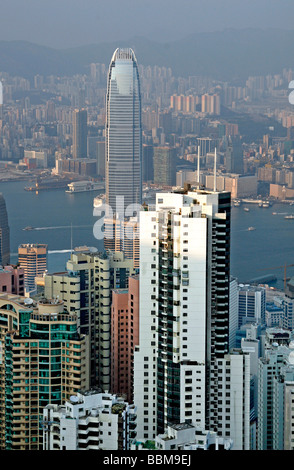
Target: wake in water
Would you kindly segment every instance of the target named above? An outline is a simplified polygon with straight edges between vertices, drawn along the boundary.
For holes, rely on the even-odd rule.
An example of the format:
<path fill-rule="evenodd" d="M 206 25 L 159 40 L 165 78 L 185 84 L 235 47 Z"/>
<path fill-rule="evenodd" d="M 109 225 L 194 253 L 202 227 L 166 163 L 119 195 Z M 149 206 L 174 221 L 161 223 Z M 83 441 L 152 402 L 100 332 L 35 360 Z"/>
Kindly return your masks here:
<path fill-rule="evenodd" d="M 74 250 L 70 250 L 64 249 L 66 250 L 48 250 L 48 254 L 52 254 L 63 253 L 70 253 Z"/>
<path fill-rule="evenodd" d="M 43 227 L 36 227 L 29 229 L 32 230 L 53 230 L 57 229 L 74 228 L 88 228 L 92 226 L 93 225 L 81 225 L 77 226 L 61 226 Z"/>

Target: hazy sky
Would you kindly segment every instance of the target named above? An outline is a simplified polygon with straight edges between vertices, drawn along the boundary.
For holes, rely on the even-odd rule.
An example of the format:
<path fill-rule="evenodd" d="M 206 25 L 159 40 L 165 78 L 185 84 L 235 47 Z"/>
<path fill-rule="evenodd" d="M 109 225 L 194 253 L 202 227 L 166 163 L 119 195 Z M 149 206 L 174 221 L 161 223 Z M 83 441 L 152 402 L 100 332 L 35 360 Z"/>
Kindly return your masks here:
<path fill-rule="evenodd" d="M 0 0 L 0 40 L 25 40 L 44 45 L 61 48 L 131 38 L 138 35 L 151 39 L 163 41 L 169 41 L 180 38 L 195 32 L 219 31 L 227 28 L 241 28 L 252 27 L 265 29 L 271 27 L 293 29 L 294 7 L 294 0 L 134 0 Z"/>

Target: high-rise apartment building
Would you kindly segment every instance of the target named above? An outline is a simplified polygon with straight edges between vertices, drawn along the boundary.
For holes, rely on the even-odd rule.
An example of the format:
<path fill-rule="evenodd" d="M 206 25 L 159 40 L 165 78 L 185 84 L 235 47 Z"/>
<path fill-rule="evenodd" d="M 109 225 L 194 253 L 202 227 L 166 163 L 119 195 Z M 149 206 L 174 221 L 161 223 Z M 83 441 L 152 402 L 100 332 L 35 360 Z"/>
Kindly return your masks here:
<path fill-rule="evenodd" d="M 134 348 L 138 345 L 139 329 L 139 282 L 138 275 L 129 278 L 129 289 L 113 289 L 112 294 L 111 319 L 111 389 L 112 393 L 118 394 L 126 397 L 129 402 L 133 402 L 133 384 L 134 362 Z"/>
<path fill-rule="evenodd" d="M 88 135 L 87 126 L 87 110 L 83 109 L 76 109 L 73 114 L 73 158 L 76 159 L 87 158 L 87 133 Z"/>
<path fill-rule="evenodd" d="M 249 359 L 240 350 L 231 358 L 229 351 L 229 301 L 230 279 L 230 212 L 231 202 L 229 193 L 200 190 L 192 191 L 188 189 L 172 193 L 157 194 L 155 207 L 145 208 L 140 215 L 140 305 L 139 346 L 135 349 L 134 398 L 138 411 L 138 438 L 150 438 L 159 433 L 163 433 L 169 424 L 188 422 L 201 428 L 222 433 L 225 428 L 236 444 L 236 448 L 249 448 Z M 230 377 L 231 383 L 222 380 L 222 371 L 228 362 L 230 371 L 225 371 Z M 232 401 L 237 382 L 241 394 Z M 220 392 L 224 401 L 222 406 L 217 406 Z"/>
<path fill-rule="evenodd" d="M 1 316 L 0 331 L 1 351 L 0 374 L 0 385 L 1 389 L 0 400 L 0 449 L 5 450 L 42 450 L 43 431 L 41 425 L 43 414 L 43 409 L 48 403 L 59 404 L 63 403 L 80 390 L 89 387 L 88 358 L 88 341 L 86 336 L 80 335 L 77 322 L 77 316 L 64 311 L 63 302 L 44 299 L 37 303 L 25 297 L 6 294 L 0 294 L 0 310 Z"/>
<path fill-rule="evenodd" d="M 1 192 L 0 194 L 0 265 L 4 266 L 9 264 L 10 260 L 10 231 L 8 223 L 8 218 L 5 200 Z"/>
<path fill-rule="evenodd" d="M 110 63 L 107 87 L 106 110 L 106 201 L 111 207 L 113 212 L 117 212 L 116 203 L 116 197 L 124 197 L 124 208 L 132 204 L 141 204 L 142 180 L 141 170 L 142 154 L 141 96 L 139 75 L 137 61 L 134 52 L 130 49 L 117 49 L 114 53 Z"/>
<path fill-rule="evenodd" d="M 201 98 L 201 109 L 202 113 L 205 113 L 215 115 L 219 115 L 220 113 L 220 109 L 221 105 L 220 100 L 220 95 L 216 94 L 211 95 L 207 94 L 203 94 Z"/>
<path fill-rule="evenodd" d="M 266 352 L 264 357 L 260 358 L 258 365 L 258 417 L 257 450 L 274 450 L 293 449 L 293 434 L 294 430 L 293 423 L 293 399 L 294 389 L 293 385 L 294 373 L 293 361 L 294 351 L 285 345 L 279 345 L 275 341 Z"/>
<path fill-rule="evenodd" d="M 35 288 L 35 277 L 40 276 L 44 274 L 47 268 L 47 245 L 43 244 L 21 244 L 18 249 L 18 260 L 20 265 L 24 270 L 24 278 L 25 288 L 27 292 L 32 292 Z"/>
<path fill-rule="evenodd" d="M 58 298 L 64 302 L 64 306 L 68 311 L 77 315 L 79 327 L 82 334 L 89 335 L 90 348 L 88 360 L 90 369 L 90 386 L 98 386 L 105 391 L 110 391 L 111 325 L 111 309 L 112 289 L 127 288 L 129 277 L 135 273 L 132 260 L 126 259 L 123 253 L 97 253 L 85 248 L 83 251 L 72 253 L 71 257 L 67 264 L 67 272 L 63 273 L 49 274 L 45 275 L 45 298 Z"/>

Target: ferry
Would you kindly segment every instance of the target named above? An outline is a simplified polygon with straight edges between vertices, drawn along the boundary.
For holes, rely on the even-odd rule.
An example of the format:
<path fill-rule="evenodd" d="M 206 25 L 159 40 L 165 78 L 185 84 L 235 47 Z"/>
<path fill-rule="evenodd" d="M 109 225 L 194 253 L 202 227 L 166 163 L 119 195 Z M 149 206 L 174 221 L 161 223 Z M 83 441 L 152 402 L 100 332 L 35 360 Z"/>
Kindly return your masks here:
<path fill-rule="evenodd" d="M 87 192 L 90 191 L 94 191 L 102 189 L 105 187 L 103 182 L 80 181 L 79 181 L 78 181 L 68 184 L 68 189 L 65 191 L 68 193 Z"/>

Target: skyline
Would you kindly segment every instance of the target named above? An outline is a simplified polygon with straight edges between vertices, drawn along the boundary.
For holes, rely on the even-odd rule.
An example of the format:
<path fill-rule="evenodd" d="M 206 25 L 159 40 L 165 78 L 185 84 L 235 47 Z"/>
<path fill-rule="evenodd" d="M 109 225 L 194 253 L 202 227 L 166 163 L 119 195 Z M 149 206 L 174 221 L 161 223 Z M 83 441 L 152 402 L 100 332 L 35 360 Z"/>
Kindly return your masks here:
<path fill-rule="evenodd" d="M 49 2 L 43 0 L 41 4 L 35 0 L 29 0 L 24 4 L 21 0 L 3 1 L 1 7 L 0 30 L 0 41 L 22 40 L 61 49 L 103 42 L 128 40 L 133 36 L 141 36 L 161 42 L 173 42 L 196 32 L 203 32 L 220 31 L 230 28 L 242 29 L 247 28 L 273 28 L 292 29 L 292 23 L 291 19 L 294 13 L 294 4 L 289 0 L 260 0 L 256 2 L 249 0 L 246 3 L 240 0 L 209 0 L 205 2 L 198 0 L 184 0 L 180 3 L 174 0 L 166 0 L 143 2 L 136 2 L 132 0 L 110 0 L 106 3 L 89 0 L 85 0 L 82 4 L 77 0 L 53 0 Z M 112 28 L 108 28 L 111 21 Z"/>
<path fill-rule="evenodd" d="M 294 82 L 291 48 L 294 31 L 268 29 L 266 34 L 246 29 L 245 33 L 231 29 L 226 33 L 189 34 L 189 23 L 209 15 L 211 28 L 231 23 L 238 12 L 238 28 L 254 19 L 267 28 L 273 13 L 259 8 L 278 3 L 272 0 L 259 0 L 256 15 L 248 16 L 254 0 L 222 0 L 208 0 L 209 13 L 199 0 L 183 0 L 181 6 L 173 0 L 141 5 L 132 0 L 121 0 L 123 10 L 115 10 L 117 0 L 101 5 L 93 0 L 85 0 L 81 10 L 78 0 L 60 0 L 57 18 L 61 22 L 66 4 L 69 21 L 57 33 L 67 34 L 78 10 L 82 16 L 69 40 L 88 40 L 82 26 L 85 22 L 90 33 L 103 13 L 108 35 L 100 45 L 59 51 L 26 43 L 7 44 L 0 41 L 0 77 L 3 81 L 4 104 L 0 108 L 0 248 L 4 246 L 3 226 L 11 239 L 10 257 L 0 268 L 0 368 L 1 402 L 0 450 L 119 450 L 177 451 L 208 450 L 294 450 L 294 303 L 293 248 L 294 192 L 294 112 L 289 99 L 289 84 Z M 160 44 L 155 34 L 141 50 L 123 41 L 116 45 L 115 36 L 126 32 L 125 15 L 130 17 L 129 35 L 143 25 L 136 21 L 140 12 L 148 30 L 149 18 L 144 9 L 153 14 L 155 32 L 162 21 L 162 36 L 174 27 L 173 44 Z M 47 1 L 27 0 L 28 13 L 34 8 L 35 38 L 42 41 L 47 35 L 38 34 L 40 11 L 45 18 Z M 65 253 L 61 268 L 49 265 L 49 253 Z M 261 75 L 249 75 L 253 63 L 268 67 Z M 29 75 L 14 75 L 21 63 L 31 70 Z M 46 20 L 52 31 L 56 30 L 56 22 L 48 14 Z M 79 62 L 84 66 L 70 71 L 70 60 Z M 186 61 L 194 68 L 184 75 Z M 186 40 L 177 39 L 185 27 Z M 11 263 L 17 246 L 17 264 Z M 121 29 L 117 28 L 116 17 L 121 18 Z M 167 65 L 174 58 L 177 69 Z M 113 6 L 112 18 L 105 14 Z M 210 62 L 215 66 L 206 76 Z M 93 22 L 85 21 L 91 12 Z"/>

